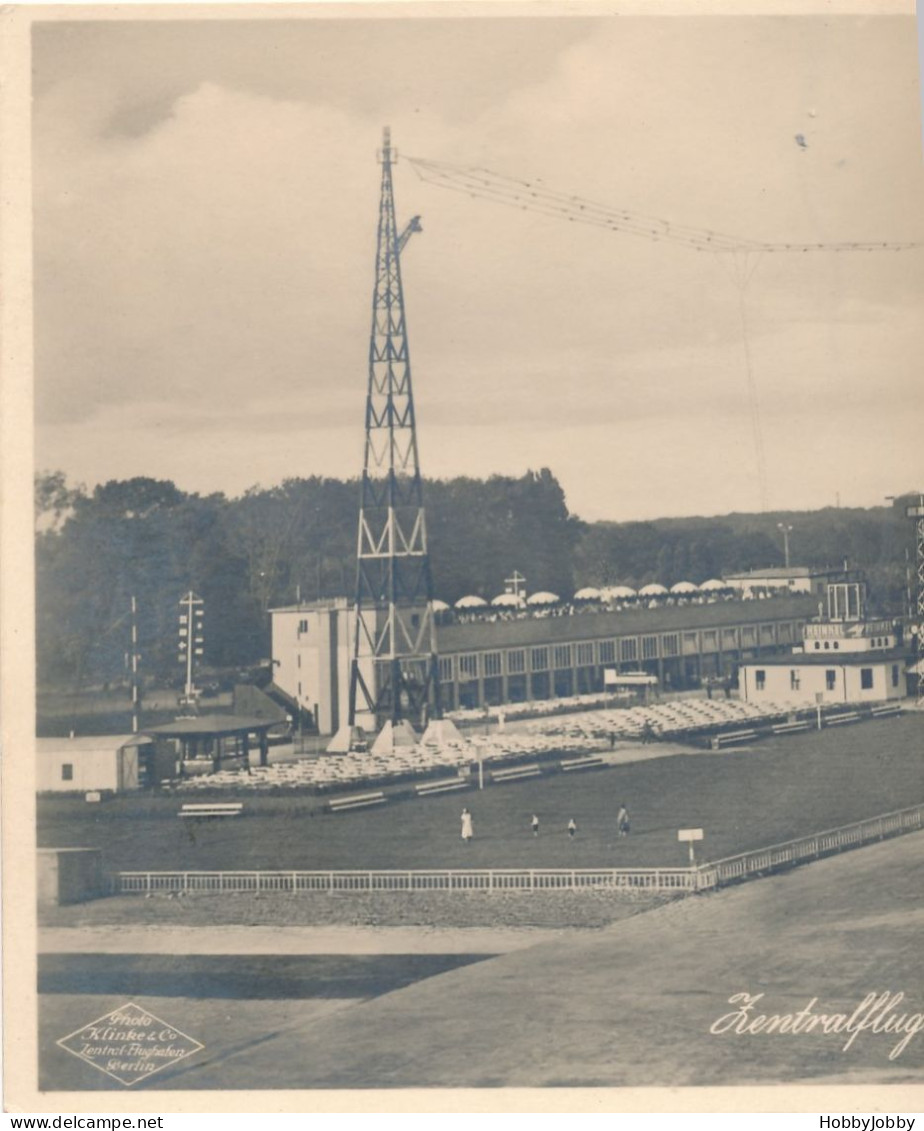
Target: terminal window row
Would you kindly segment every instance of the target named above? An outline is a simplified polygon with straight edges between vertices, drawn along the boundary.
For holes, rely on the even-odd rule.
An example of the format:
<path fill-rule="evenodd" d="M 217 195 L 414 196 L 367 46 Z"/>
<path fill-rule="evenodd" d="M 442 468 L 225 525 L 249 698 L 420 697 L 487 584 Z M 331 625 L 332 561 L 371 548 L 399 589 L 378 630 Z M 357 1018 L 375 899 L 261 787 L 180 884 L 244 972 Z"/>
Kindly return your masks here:
<path fill-rule="evenodd" d="M 537 672 L 614 664 L 633 664 L 642 661 L 676 657 L 681 654 L 681 633 L 665 633 L 660 636 L 654 635 L 526 648 L 517 648 L 481 653 L 466 653 L 439 657 L 440 681 L 451 682 L 456 675 L 461 680 L 499 677 L 505 672 L 509 675 L 523 675 L 528 671 Z M 703 630 L 701 650 L 698 632 L 682 633 L 683 654 L 714 651 L 718 646 L 719 630 Z M 722 646 L 730 651 L 738 650 L 738 629 L 721 629 Z M 740 629 L 741 647 L 756 645 L 758 637 L 758 626 L 744 626 Z M 780 625 L 780 640 L 792 638 L 793 624 Z M 775 630 L 773 626 L 761 626 L 760 633 L 766 635 Z"/>

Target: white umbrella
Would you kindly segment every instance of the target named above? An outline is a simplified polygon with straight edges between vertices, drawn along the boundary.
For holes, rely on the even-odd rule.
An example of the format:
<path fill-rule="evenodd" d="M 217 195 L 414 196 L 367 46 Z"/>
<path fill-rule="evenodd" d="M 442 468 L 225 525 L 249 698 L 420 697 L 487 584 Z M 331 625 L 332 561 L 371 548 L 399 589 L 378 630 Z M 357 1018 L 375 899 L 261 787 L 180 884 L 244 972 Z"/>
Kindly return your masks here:
<path fill-rule="evenodd" d="M 713 578 L 703 582 L 699 588 L 704 592 L 711 592 L 723 590 L 730 588 L 725 581 L 719 579 Z"/>
<path fill-rule="evenodd" d="M 527 604 L 532 606 L 535 605 L 545 605 L 560 603 L 560 597 L 553 593 L 545 591 L 540 591 L 530 595 L 527 599 Z"/>
<path fill-rule="evenodd" d="M 649 583 L 641 588 L 638 592 L 638 595 L 644 597 L 665 595 L 669 592 L 664 586 L 657 583 Z"/>
<path fill-rule="evenodd" d="M 629 599 L 637 597 L 637 591 L 628 586 L 624 585 L 618 585 L 607 588 L 604 592 L 608 599 Z"/>
<path fill-rule="evenodd" d="M 455 602 L 455 608 L 460 609 L 466 609 L 487 607 L 488 603 L 484 598 L 476 595 L 468 595 L 461 598 Z"/>
<path fill-rule="evenodd" d="M 601 590 L 593 587 L 583 587 L 574 594 L 574 600 L 599 600 L 603 597 Z"/>
<path fill-rule="evenodd" d="M 698 587 L 695 585 L 687 581 L 680 581 L 671 586 L 670 591 L 673 594 L 688 594 L 698 592 Z"/>
<path fill-rule="evenodd" d="M 491 605 L 495 607 L 512 607 L 519 608 L 523 606 L 525 602 L 522 596 L 514 593 L 503 593 L 492 599 Z"/>
<path fill-rule="evenodd" d="M 450 608 L 449 604 L 439 599 L 434 599 L 431 604 L 432 610 L 438 612 L 448 611 Z"/>

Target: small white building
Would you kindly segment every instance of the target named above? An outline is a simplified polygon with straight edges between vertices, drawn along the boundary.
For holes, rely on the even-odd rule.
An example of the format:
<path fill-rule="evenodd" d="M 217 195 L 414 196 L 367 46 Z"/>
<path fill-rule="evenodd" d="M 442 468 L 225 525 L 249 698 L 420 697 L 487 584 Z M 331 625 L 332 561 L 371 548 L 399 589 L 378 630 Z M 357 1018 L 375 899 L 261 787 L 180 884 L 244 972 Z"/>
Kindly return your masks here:
<path fill-rule="evenodd" d="M 889 620 L 863 620 L 864 588 L 862 582 L 830 583 L 826 590 L 827 616 L 804 625 L 802 645 L 793 649 L 789 655 L 771 656 L 742 665 L 739 670 L 739 686 L 741 697 L 748 702 L 801 705 L 809 703 L 862 703 L 904 698 L 907 694 L 907 650 L 903 648 L 896 628 Z"/>
<path fill-rule="evenodd" d="M 105 735 L 67 738 L 37 738 L 36 743 L 37 769 L 37 792 L 122 792 L 140 788 L 147 754 L 153 749 L 152 738 L 138 735 Z"/>
<path fill-rule="evenodd" d="M 802 566 L 790 566 L 759 569 L 725 575 L 723 579 L 728 588 L 739 591 L 743 594 L 766 592 L 814 593 L 823 596 L 828 585 L 837 582 L 845 582 L 850 579 L 844 569 L 820 569 Z"/>
<path fill-rule="evenodd" d="M 827 657 L 817 656 L 770 657 L 760 663 L 743 665 L 739 675 L 739 686 L 742 699 L 755 703 L 789 704 L 878 702 L 891 699 L 900 699 L 906 696 L 906 654 L 894 653 L 864 656 L 858 653 L 849 653 Z"/>

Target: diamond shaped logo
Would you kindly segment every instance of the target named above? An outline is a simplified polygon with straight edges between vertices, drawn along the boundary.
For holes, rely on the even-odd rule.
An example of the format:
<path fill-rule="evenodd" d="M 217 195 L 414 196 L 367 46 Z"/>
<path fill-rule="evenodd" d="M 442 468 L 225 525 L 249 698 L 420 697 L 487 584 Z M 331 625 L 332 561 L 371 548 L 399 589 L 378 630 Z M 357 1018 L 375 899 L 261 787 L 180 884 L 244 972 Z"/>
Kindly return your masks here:
<path fill-rule="evenodd" d="M 134 1085 L 202 1049 L 204 1045 L 163 1021 L 135 1003 L 131 1002 L 86 1025 L 56 1042 L 61 1047 L 127 1086 Z"/>

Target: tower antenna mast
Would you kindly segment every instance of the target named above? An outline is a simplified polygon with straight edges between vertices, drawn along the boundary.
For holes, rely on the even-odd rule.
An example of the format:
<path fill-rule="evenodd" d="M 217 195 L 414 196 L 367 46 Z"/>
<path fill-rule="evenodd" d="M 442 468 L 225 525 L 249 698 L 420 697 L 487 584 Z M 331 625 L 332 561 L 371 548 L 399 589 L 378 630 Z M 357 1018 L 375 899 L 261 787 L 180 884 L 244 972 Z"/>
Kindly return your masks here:
<path fill-rule="evenodd" d="M 354 636 L 349 690 L 348 735 L 339 732 L 329 750 L 355 747 L 358 726 L 377 730 L 402 723 L 421 726 L 441 716 L 435 626 L 432 609 L 432 591 L 400 260 L 401 253 L 412 233 L 422 229 L 418 215 L 399 233 L 396 221 L 392 171 L 397 155 L 386 126 L 379 156 L 382 171 L 365 419 L 365 442 L 358 530 Z"/>

